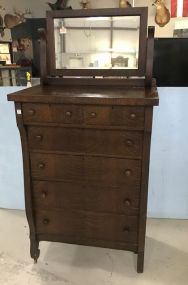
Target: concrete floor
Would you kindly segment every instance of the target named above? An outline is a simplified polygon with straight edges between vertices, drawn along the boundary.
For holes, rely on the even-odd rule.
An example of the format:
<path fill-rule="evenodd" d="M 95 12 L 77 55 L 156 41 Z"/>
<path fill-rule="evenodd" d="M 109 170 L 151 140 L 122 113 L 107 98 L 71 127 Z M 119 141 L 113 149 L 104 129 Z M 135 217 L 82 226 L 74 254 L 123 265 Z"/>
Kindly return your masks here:
<path fill-rule="evenodd" d="M 144 274 L 137 274 L 135 269 L 136 263 L 136 257 L 133 253 L 106 249 L 43 242 L 40 244 L 41 254 L 38 264 L 34 265 L 29 256 L 29 246 L 28 227 L 24 212 L 18 211 L 0 210 L 0 285 L 65 285 L 63 284 L 72 285 L 138 285 L 188 285 L 188 221 L 180 220 L 166 220 L 148 219 L 146 246 L 145 271 Z"/>

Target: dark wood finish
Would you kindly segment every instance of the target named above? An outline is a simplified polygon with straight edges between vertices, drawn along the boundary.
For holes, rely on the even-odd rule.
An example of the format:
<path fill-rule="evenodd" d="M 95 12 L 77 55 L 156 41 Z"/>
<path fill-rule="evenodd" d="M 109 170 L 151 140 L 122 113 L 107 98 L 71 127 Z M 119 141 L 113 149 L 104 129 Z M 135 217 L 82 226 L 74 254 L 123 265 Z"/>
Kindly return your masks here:
<path fill-rule="evenodd" d="M 141 191 L 140 202 L 140 206 L 139 223 L 139 227 L 138 225 L 139 231 L 138 238 L 139 242 L 138 249 L 138 268 L 139 274 L 143 272 L 144 263 L 144 259 L 145 237 L 146 229 L 147 207 L 148 189 L 149 167 L 150 157 L 150 153 L 148 150 L 150 149 L 151 137 L 152 126 L 153 110 L 152 108 L 145 108 L 145 128 L 144 133 L 143 148 L 143 152 L 142 173 Z"/>
<path fill-rule="evenodd" d="M 69 211 L 69 209 L 82 211 L 87 211 L 109 213 L 124 214 L 137 216 L 139 209 L 139 199 L 140 195 L 139 190 L 139 186 L 134 185 L 133 187 L 106 187 L 102 186 L 97 188 L 95 186 L 77 182 L 77 183 L 50 181 L 40 181 L 36 180 L 38 181 L 33 181 L 33 200 L 36 208 L 38 209 L 49 210 L 47 209 L 62 210 Z M 106 202 L 106 196 L 110 197 L 107 204 Z"/>
<path fill-rule="evenodd" d="M 147 87 L 151 88 L 152 82 L 153 65 L 154 51 L 154 40 L 155 28 L 154 26 L 150 26 L 148 29 L 148 33 L 147 50 L 147 57 L 148 59 L 146 63 L 146 87 Z"/>
<path fill-rule="evenodd" d="M 40 40 L 40 70 L 41 84 L 44 85 L 46 81 L 47 73 L 48 75 L 47 68 L 47 46 L 46 33 L 45 29 L 39 29 L 38 32 L 39 32 Z"/>
<path fill-rule="evenodd" d="M 116 155 L 123 156 L 141 158 L 142 154 L 142 141 L 143 137 L 142 132 L 130 132 L 119 130 L 108 130 L 102 129 L 100 130 L 71 128 L 49 127 L 28 127 L 28 137 L 29 145 L 31 150 L 37 150 L 71 152 L 75 152 L 87 154 Z"/>
<path fill-rule="evenodd" d="M 106 213 L 95 213 L 87 211 L 74 211 L 69 209 L 68 213 L 67 211 L 42 210 L 36 210 L 35 215 L 36 224 L 36 228 L 37 234 L 48 234 L 61 235 L 67 237 L 72 237 L 77 236 L 78 238 L 82 237 L 86 239 L 105 240 L 107 241 L 131 243 L 133 244 L 137 243 L 137 216 L 131 216 L 127 217 L 124 215 L 118 215 Z"/>
<path fill-rule="evenodd" d="M 83 156 L 64 155 L 35 153 L 31 153 L 30 157 L 31 159 L 31 172 L 34 179 L 44 180 L 67 181 L 77 181 L 82 182 L 93 185 L 103 186 L 113 186 L 113 187 L 125 185 L 131 187 L 134 185 L 138 186 L 140 184 L 141 162 L 138 160 L 118 159 L 114 158 Z M 111 174 L 109 177 L 109 172 Z"/>
<path fill-rule="evenodd" d="M 30 163 L 28 147 L 27 136 L 26 128 L 23 123 L 23 119 L 21 115 L 21 104 L 16 102 L 15 106 L 16 110 L 16 114 L 17 124 L 20 134 L 22 146 L 23 159 L 24 171 L 24 182 L 25 196 L 26 214 L 29 225 L 30 231 L 30 254 L 36 263 L 40 254 L 39 246 L 39 242 L 37 237 L 35 225 L 33 212 L 32 195 L 31 181 L 30 170 Z"/>
<path fill-rule="evenodd" d="M 83 86 L 87 85 L 88 86 L 105 86 L 128 87 L 134 88 L 139 87 L 137 88 L 145 87 L 145 79 L 141 78 L 132 78 L 130 79 L 126 77 L 117 78 L 113 78 L 113 81 L 111 77 L 101 78 L 73 78 L 75 77 L 67 78 L 61 78 L 61 80 L 60 81 L 58 77 L 49 77 L 48 75 L 47 81 L 47 85 L 50 86 L 50 85 L 61 86 L 69 85 Z M 156 80 L 152 78 L 152 83 L 151 85 L 155 87 L 156 85 Z"/>
<path fill-rule="evenodd" d="M 131 243 L 115 241 L 104 240 L 88 239 L 88 238 L 73 236 L 75 237 L 66 237 L 61 235 L 49 234 L 37 234 L 39 241 L 43 241 L 58 242 L 73 244 L 98 247 L 115 249 L 131 251 L 133 252 L 137 251 L 137 244 Z"/>
<path fill-rule="evenodd" d="M 39 103 L 51 103 L 60 104 L 58 103 L 67 104 L 78 105 L 82 104 L 87 105 L 104 105 L 121 106 L 119 105 L 128 106 L 149 106 L 158 105 L 159 100 L 157 92 L 155 86 L 151 89 L 146 89 L 143 87 L 129 87 L 123 86 L 117 87 L 117 85 L 113 86 L 108 86 L 108 81 L 113 83 L 113 80 L 106 81 L 104 86 L 97 85 L 97 81 L 94 80 L 92 85 L 87 86 L 87 82 L 85 82 L 85 85 L 74 85 L 74 80 L 68 80 L 67 84 L 63 81 L 63 86 L 43 86 L 45 87 L 38 86 L 27 89 L 27 96 L 23 96 L 25 93 L 25 89 L 14 93 L 9 96 L 9 100 L 17 102 Z M 75 82 L 77 83 L 77 79 Z M 90 85 L 90 79 L 89 82 Z"/>
<path fill-rule="evenodd" d="M 53 44 L 52 34 L 53 30 L 52 16 L 57 17 L 62 15 L 80 17 L 95 15 L 102 16 L 111 14 L 118 15 L 122 13 L 122 9 L 103 9 L 91 11 L 60 11 L 48 12 L 48 43 L 52 41 L 51 49 L 47 48 L 47 64 L 48 70 L 46 74 L 45 65 L 45 56 L 42 60 L 42 85 L 17 92 L 8 96 L 8 100 L 15 101 L 17 123 L 20 131 L 22 143 L 24 171 L 26 212 L 30 230 L 31 256 L 36 262 L 39 256 L 39 241 L 47 241 L 60 242 L 127 250 L 137 253 L 137 269 L 139 273 L 143 272 L 146 224 L 149 166 L 153 107 L 159 103 L 157 89 L 151 73 L 152 65 L 153 33 L 150 29 L 147 47 L 147 63 L 144 68 L 145 79 L 118 79 L 66 78 L 52 78 L 50 73 L 53 69 L 54 59 L 54 51 L 51 56 Z M 140 13 L 141 9 L 125 9 L 127 14 Z M 147 11 L 144 7 L 143 27 L 145 27 Z M 139 49 L 146 50 L 143 42 Z M 45 51 L 45 40 L 41 49 Z"/>
<path fill-rule="evenodd" d="M 52 76 L 53 74 L 54 76 L 54 72 L 52 72 L 55 68 L 55 44 L 54 27 L 54 22 L 53 18 L 49 16 L 50 11 L 47 11 L 47 48 L 48 66 L 48 75 Z"/>
<path fill-rule="evenodd" d="M 137 8 L 129 8 L 123 9 L 119 8 L 97 9 L 88 9 L 87 11 L 81 10 L 69 10 L 51 11 L 47 11 L 47 19 L 48 41 L 48 46 L 50 58 L 49 61 L 49 73 L 51 76 L 55 76 L 59 75 L 64 76 L 145 76 L 146 47 L 147 35 L 147 21 L 148 9 L 145 7 L 141 7 Z M 140 16 L 140 29 L 139 50 L 139 54 L 138 69 L 56 69 L 55 62 L 55 48 L 54 25 L 54 18 L 70 18 L 93 17 L 99 17 L 101 16 L 136 16 Z"/>

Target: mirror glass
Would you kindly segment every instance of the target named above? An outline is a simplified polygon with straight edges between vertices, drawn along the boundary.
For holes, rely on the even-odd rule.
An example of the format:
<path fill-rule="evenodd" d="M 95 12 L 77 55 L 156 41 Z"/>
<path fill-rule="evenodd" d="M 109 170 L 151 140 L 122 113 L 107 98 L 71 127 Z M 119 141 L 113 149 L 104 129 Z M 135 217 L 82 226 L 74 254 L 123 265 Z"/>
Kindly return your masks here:
<path fill-rule="evenodd" d="M 140 26 L 140 16 L 116 16 L 114 17 L 99 17 L 77 18 L 54 19 L 54 24 L 56 64 L 56 69 L 138 69 L 139 42 Z"/>

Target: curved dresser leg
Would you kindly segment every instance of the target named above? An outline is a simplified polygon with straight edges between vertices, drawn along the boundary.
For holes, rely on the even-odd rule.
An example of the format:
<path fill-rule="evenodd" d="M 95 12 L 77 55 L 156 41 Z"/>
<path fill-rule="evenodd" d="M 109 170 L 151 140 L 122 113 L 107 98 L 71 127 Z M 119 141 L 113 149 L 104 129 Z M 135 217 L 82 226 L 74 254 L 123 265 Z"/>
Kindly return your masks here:
<path fill-rule="evenodd" d="M 144 269 L 144 250 L 143 252 L 139 252 L 137 258 L 137 272 L 139 273 L 143 273 Z"/>
<path fill-rule="evenodd" d="M 30 238 L 30 250 L 31 258 L 35 259 L 34 260 L 34 263 L 37 263 L 37 261 L 40 255 L 39 244 L 39 242 L 34 238 Z"/>

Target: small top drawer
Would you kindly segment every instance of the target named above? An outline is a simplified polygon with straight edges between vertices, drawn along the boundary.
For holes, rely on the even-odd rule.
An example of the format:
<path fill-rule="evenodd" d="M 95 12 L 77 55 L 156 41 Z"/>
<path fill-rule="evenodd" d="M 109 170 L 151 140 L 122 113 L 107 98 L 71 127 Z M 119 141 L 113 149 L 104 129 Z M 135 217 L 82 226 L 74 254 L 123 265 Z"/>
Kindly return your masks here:
<path fill-rule="evenodd" d="M 111 125 L 119 125 L 126 126 L 132 128 L 136 127 L 139 128 L 143 128 L 144 126 L 144 107 L 127 107 L 115 106 L 112 108 L 111 117 Z"/>
<path fill-rule="evenodd" d="M 87 106 L 83 107 L 84 116 L 84 120 L 85 124 L 90 125 L 110 125 L 110 119 L 112 107 L 111 106 L 105 107 L 107 106 L 98 106 L 92 105 L 94 106 Z"/>
<path fill-rule="evenodd" d="M 123 126 L 129 128 L 135 128 L 142 129 L 144 125 L 144 107 L 135 107 L 127 106 L 123 107 L 119 106 L 109 106 L 87 105 L 83 105 L 43 104 L 36 104 L 24 103 L 22 108 L 23 110 L 23 115 L 24 123 L 33 123 L 31 122 L 39 123 L 51 123 L 70 124 L 87 125 L 110 126 Z"/>

